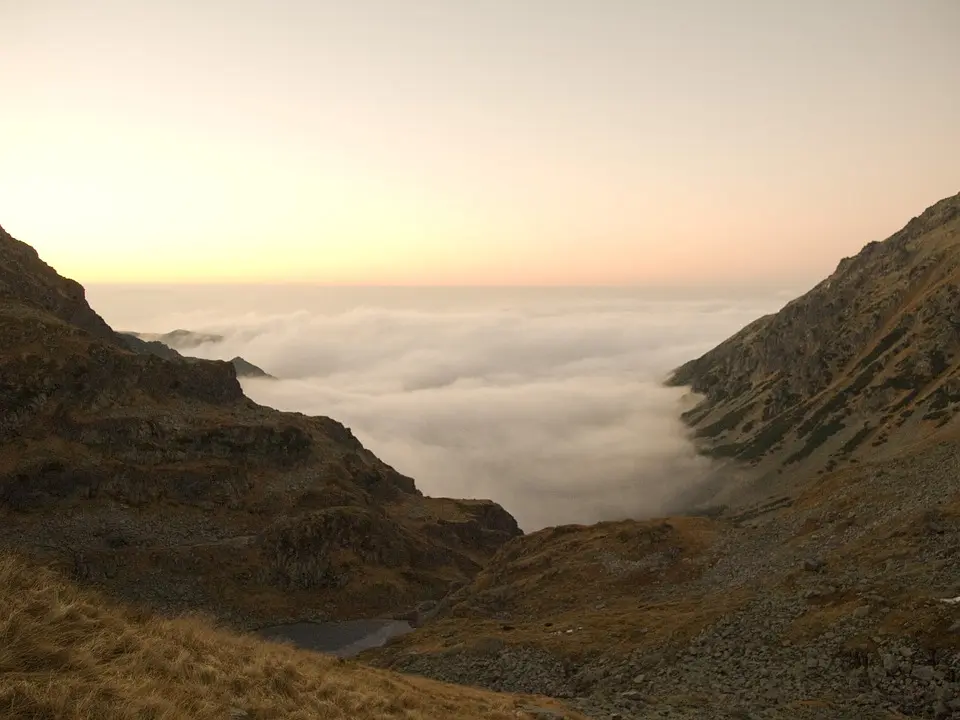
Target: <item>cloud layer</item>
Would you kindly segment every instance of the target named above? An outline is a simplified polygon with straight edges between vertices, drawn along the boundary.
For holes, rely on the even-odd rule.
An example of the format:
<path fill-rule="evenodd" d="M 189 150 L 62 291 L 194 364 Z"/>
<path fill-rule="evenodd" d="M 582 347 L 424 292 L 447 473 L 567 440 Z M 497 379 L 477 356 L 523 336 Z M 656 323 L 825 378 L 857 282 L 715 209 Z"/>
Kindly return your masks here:
<path fill-rule="evenodd" d="M 319 301 L 290 303 L 288 310 L 229 313 L 210 307 L 145 318 L 139 330 L 170 330 L 178 327 L 222 333 L 225 340 L 189 349 L 190 354 L 213 358 L 243 357 L 282 379 L 278 382 L 247 380 L 243 387 L 254 400 L 279 409 L 331 416 L 349 426 L 364 444 L 384 460 L 415 479 L 425 494 L 494 499 L 509 509 L 527 532 L 548 525 L 654 515 L 669 509 L 678 495 L 702 482 L 713 468 L 695 454 L 679 418 L 686 392 L 661 385 L 671 368 L 705 351 L 759 315 L 776 309 L 783 299 L 771 296 L 734 300 L 653 300 L 628 294 L 598 297 L 585 293 L 551 297 L 548 293 L 498 301 L 495 289 L 488 298 L 462 303 L 455 294 L 407 303 L 378 299 L 323 309 Z"/>

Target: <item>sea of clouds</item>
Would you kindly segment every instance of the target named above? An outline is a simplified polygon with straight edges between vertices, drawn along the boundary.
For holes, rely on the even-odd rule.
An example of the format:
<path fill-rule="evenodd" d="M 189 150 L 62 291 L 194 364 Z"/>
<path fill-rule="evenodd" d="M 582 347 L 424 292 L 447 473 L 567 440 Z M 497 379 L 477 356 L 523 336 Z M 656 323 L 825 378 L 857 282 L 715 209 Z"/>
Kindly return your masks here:
<path fill-rule="evenodd" d="M 91 303 L 118 329 L 160 332 L 177 328 L 224 334 L 224 340 L 183 350 L 186 354 L 221 359 L 243 356 L 280 380 L 243 380 L 244 391 L 257 402 L 279 409 L 330 416 L 344 423 L 380 458 L 416 480 L 419 488 L 428 495 L 494 499 L 510 511 L 527 532 L 549 525 L 656 515 L 674 509 L 679 499 L 709 478 L 716 468 L 696 454 L 679 414 L 695 400 L 686 389 L 662 385 L 672 368 L 703 353 L 755 318 L 780 308 L 787 296 L 773 293 L 739 298 L 659 299 L 627 292 L 609 295 L 588 292 L 500 297 L 492 289 L 488 297 L 461 302 L 456 293 L 370 297 L 332 304 L 302 291 L 287 302 L 259 302 L 250 294 L 236 294 L 227 302 L 211 288 L 190 300 L 182 289 L 127 290 L 90 290 Z"/>

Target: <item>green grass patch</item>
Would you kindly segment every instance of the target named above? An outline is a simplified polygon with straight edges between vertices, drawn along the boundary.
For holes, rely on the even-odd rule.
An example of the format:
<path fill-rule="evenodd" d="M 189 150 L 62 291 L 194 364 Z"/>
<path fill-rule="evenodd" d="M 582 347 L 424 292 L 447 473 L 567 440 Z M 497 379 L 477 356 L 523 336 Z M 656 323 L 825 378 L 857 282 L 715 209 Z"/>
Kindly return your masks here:
<path fill-rule="evenodd" d="M 865 367 L 879 358 L 897 343 L 907 332 L 906 328 L 896 328 L 882 338 L 870 353 L 866 356 L 858 363 L 858 367 Z"/>
<path fill-rule="evenodd" d="M 727 413 L 717 421 L 697 431 L 697 437 L 714 437 L 724 432 L 735 429 L 752 409 L 752 405 L 749 404 L 743 407 L 738 408 Z"/>
<path fill-rule="evenodd" d="M 841 449 L 841 454 L 850 454 L 875 432 L 878 428 L 867 426 L 858 431 L 855 435 L 848 440 Z"/>
<path fill-rule="evenodd" d="M 812 432 L 804 445 L 801 449 L 794 453 L 786 460 L 786 464 L 790 464 L 801 461 L 809 456 L 827 440 L 845 427 L 845 424 L 839 420 L 835 420 L 819 426 Z"/>

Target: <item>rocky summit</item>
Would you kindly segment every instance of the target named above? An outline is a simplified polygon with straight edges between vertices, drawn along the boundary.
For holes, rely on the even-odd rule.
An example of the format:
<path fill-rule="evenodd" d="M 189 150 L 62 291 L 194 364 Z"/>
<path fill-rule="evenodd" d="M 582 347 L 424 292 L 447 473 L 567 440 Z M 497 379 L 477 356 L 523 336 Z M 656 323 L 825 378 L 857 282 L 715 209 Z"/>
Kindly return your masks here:
<path fill-rule="evenodd" d="M 515 519 L 492 501 L 425 498 L 410 479 L 376 458 L 341 424 L 329 418 L 274 411 L 245 398 L 232 363 L 160 356 L 150 348 L 138 352 L 88 306 L 81 285 L 61 277 L 28 246 L 0 229 L 0 546 L 23 553 L 115 596 L 167 612 L 202 610 L 242 628 L 301 619 L 364 617 L 405 611 L 470 579 L 503 543 L 520 534 Z"/>
<path fill-rule="evenodd" d="M 406 672 L 503 691 L 540 693 L 563 699 L 597 719 L 794 718 L 960 718 L 960 429 L 956 426 L 959 340 L 955 325 L 960 261 L 960 194 L 935 204 L 886 241 L 870 244 L 855 258 L 844 260 L 834 275 L 775 315 L 758 320 L 713 351 L 677 370 L 671 382 L 692 386 L 701 401 L 686 417 L 704 450 L 719 457 L 717 479 L 709 494 L 724 499 L 675 517 L 550 528 L 508 541 L 471 583 L 446 597 L 422 629 L 363 655 L 368 662 Z"/>

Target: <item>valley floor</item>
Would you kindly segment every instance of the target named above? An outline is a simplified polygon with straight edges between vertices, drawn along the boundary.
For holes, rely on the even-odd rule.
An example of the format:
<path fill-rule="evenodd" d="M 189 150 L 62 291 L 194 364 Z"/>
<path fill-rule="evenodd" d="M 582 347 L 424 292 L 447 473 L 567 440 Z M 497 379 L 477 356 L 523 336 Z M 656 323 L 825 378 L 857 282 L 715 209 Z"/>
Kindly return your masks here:
<path fill-rule="evenodd" d="M 406 672 L 503 691 L 541 693 L 567 699 L 594 718 L 960 718 L 960 603 L 947 602 L 960 594 L 960 443 L 949 441 L 921 448 L 889 463 L 857 466 L 822 476 L 781 502 L 729 512 L 717 519 L 675 518 L 647 525 L 647 536 L 637 535 L 628 523 L 552 529 L 510 542 L 471 586 L 449 598 L 440 620 L 365 657 L 370 661 Z"/>

